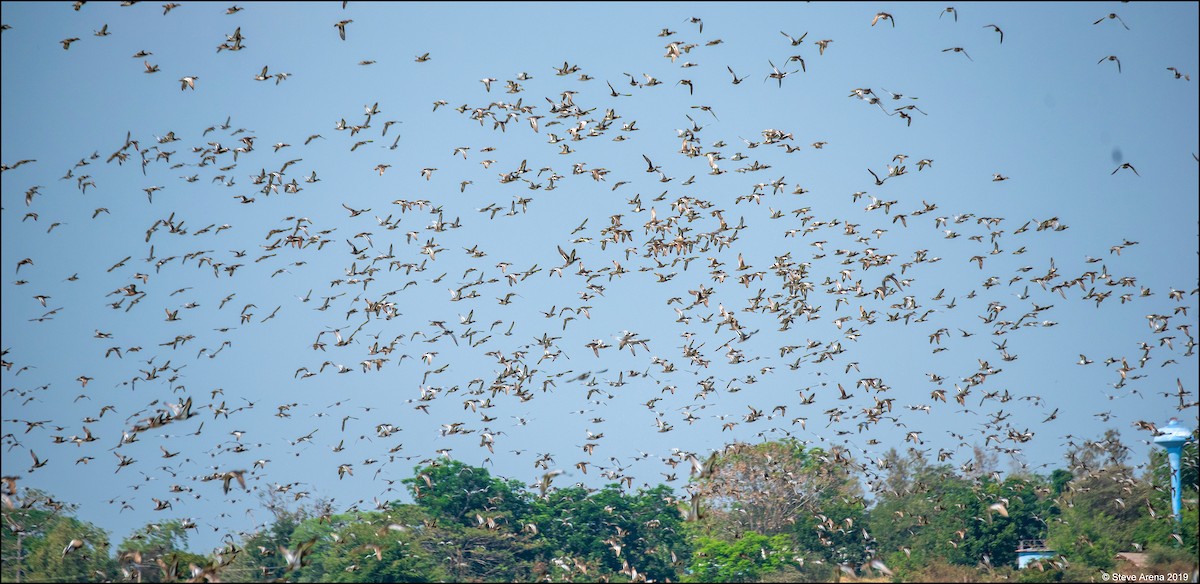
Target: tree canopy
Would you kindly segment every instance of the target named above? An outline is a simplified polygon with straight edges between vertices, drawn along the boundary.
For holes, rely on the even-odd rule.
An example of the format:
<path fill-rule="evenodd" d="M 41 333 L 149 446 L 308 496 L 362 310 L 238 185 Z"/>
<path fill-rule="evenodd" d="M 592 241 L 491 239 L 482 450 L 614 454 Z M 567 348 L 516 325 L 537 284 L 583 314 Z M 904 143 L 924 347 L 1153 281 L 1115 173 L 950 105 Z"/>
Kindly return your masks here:
<path fill-rule="evenodd" d="M 1146 552 L 1152 570 L 1194 571 L 1197 549 L 1196 448 L 1184 450 L 1184 521 L 1171 517 L 1169 471 L 1165 457 L 1156 452 L 1140 474 L 1114 433 L 1100 439 L 1070 444 L 1063 467 L 1041 474 L 1016 465 L 1006 474 L 984 453 L 959 467 L 928 459 L 922 450 L 892 451 L 875 463 L 878 480 L 861 483 L 839 449 L 811 448 L 795 440 L 732 445 L 706 456 L 683 453 L 692 475 L 683 491 L 662 484 L 634 489 L 622 482 L 598 488 L 553 484 L 554 472 L 535 485 L 491 475 L 488 470 L 446 458 L 417 467 L 401 481 L 412 501 L 376 500 L 373 507 L 335 512 L 331 501 L 309 498 L 304 505 L 273 491 L 263 496 L 272 520 L 206 554 L 187 549 L 195 523 L 187 517 L 146 525 L 114 547 L 106 531 L 74 517 L 75 508 L 35 489 L 7 494 L 2 533 L 4 581 L 45 582 L 115 580 L 157 582 L 204 580 L 327 582 L 544 581 L 827 581 L 850 575 L 898 580 L 956 580 L 1085 581 L 1118 566 L 1117 552 Z M 1022 571 L 1015 570 L 1018 544 L 1030 540 L 1045 541 L 1053 554 Z"/>

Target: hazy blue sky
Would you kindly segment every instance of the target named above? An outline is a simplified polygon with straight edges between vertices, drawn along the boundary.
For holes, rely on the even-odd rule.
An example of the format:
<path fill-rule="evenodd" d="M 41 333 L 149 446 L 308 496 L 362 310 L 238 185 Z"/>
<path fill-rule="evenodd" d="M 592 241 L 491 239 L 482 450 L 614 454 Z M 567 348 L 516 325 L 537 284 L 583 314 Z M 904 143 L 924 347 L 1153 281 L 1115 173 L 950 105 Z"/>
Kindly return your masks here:
<path fill-rule="evenodd" d="M 843 448 L 869 481 L 886 449 L 919 448 L 958 466 L 970 461 L 974 444 L 998 452 L 1000 470 L 1055 468 L 1068 444 L 1117 428 L 1142 462 L 1152 435 L 1136 422 L 1197 421 L 1196 397 L 1197 183 L 1197 5 L 1193 3 L 968 3 L 956 15 L 943 4 L 770 4 L 246 3 L 230 15 L 224 5 L 185 2 L 166 14 L 159 3 L 2 3 L 3 45 L 3 473 L 79 506 L 78 514 L 122 538 L 149 521 L 193 517 L 200 550 L 268 518 L 257 495 L 280 485 L 334 500 L 336 511 L 402 496 L 396 481 L 439 452 L 532 483 L 548 468 L 567 471 L 559 482 L 656 484 L 675 472 L 681 489 L 688 471 L 663 462 L 680 451 L 704 455 L 729 443 L 792 436 L 825 448 Z M 136 442 L 120 445 L 124 433 L 190 397 L 192 417 L 136 433 Z M 244 468 L 252 494 L 199 479 Z M 655 239 L 694 241 L 690 249 L 652 254 Z M 626 330 L 646 344 L 617 349 Z M 151 497 L 174 503 L 156 512 Z"/>

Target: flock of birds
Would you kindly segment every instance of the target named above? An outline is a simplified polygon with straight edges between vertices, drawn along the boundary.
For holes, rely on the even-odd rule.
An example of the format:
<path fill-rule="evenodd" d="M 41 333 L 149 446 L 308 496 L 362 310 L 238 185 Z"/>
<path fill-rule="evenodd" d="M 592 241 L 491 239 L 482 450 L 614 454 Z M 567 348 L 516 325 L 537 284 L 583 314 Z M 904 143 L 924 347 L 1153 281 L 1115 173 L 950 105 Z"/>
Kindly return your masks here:
<path fill-rule="evenodd" d="M 1148 325 L 1127 354 L 1079 356 L 1078 367 L 1104 368 L 1113 399 L 1153 399 L 1192 416 L 1196 394 L 1180 371 L 1195 368 L 1195 283 L 1153 290 L 1134 275 L 1139 242 L 1117 236 L 1079 259 L 1051 253 L 1068 234 L 1067 219 L 998 217 L 945 209 L 945 202 L 893 195 L 896 184 L 941 170 L 930 152 L 878 160 L 852 181 L 864 190 L 813 193 L 787 169 L 792 157 L 818 157 L 839 145 L 836 136 L 797 138 L 798 130 L 762 129 L 752 140 L 725 134 L 717 106 L 693 104 L 677 114 L 688 122 L 669 136 L 678 149 L 659 151 L 627 112 L 662 92 L 674 103 L 706 94 L 691 67 L 725 68 L 736 86 L 748 81 L 777 92 L 843 43 L 782 32 L 777 51 L 795 54 L 754 74 L 744 63 L 693 64 L 724 41 L 705 39 L 702 19 L 687 18 L 687 32 L 661 29 L 667 63 L 680 75 L 627 74 L 602 86 L 581 64 L 542 63 L 530 73 L 480 79 L 479 94 L 435 101 L 431 111 L 393 111 L 384 100 L 302 130 L 305 139 L 263 135 L 239 125 L 237 111 L 215 124 L 156 133 L 128 132 L 63 169 L 27 158 L 4 163 L 4 230 L 20 229 L 24 240 L 6 239 L 6 259 L 3 422 L 5 451 L 27 451 L 30 467 L 4 456 L 4 506 L 32 505 L 21 490 L 57 465 L 63 474 L 124 478 L 109 503 L 117 510 L 186 511 L 219 533 L 245 511 L 188 503 L 234 501 L 253 508 L 252 490 L 303 500 L 338 491 L 343 480 L 375 483 L 374 497 L 340 502 L 330 512 L 379 507 L 402 495 L 397 483 L 412 467 L 457 458 L 534 467 L 531 486 L 545 494 L 562 474 L 586 483 L 598 476 L 629 488 L 664 481 L 699 495 L 675 466 L 703 475 L 723 443 L 793 436 L 824 448 L 827 463 L 846 465 L 873 487 L 882 485 L 881 447 L 896 446 L 971 468 L 970 445 L 981 445 L 1019 463 L 1044 426 L 1053 436 L 1063 399 L 1005 385 L 1002 371 L 1020 368 L 1018 350 L 1031 335 L 1050 334 L 1063 305 L 1086 305 L 1098 314 L 1136 304 Z M 106 264 L 49 272 L 47 253 L 72 253 L 49 243 L 67 231 L 104 233 L 117 211 L 104 202 L 106 180 L 139 182 L 147 200 L 120 204 L 140 227 L 135 241 L 113 236 Z M 376 157 L 358 171 L 423 194 L 394 198 L 392 187 L 330 204 L 339 191 L 314 153 L 321 146 Z M 95 371 L 24 347 L 14 337 L 68 319 L 103 365 Z M 402 157 L 404 121 L 433 114 L 449 132 L 487 133 L 483 142 Z M 865 349 L 876 334 L 927 353 L 925 380 L 890 380 L 888 359 Z M 860 86 L 847 94 L 909 127 L 926 113 L 913 96 Z M 607 212 L 575 215 L 566 206 L 547 224 L 542 209 L 577 192 L 607 193 Z M 271 388 L 247 388 L 225 358 L 248 349 L 244 363 L 268 372 Z M 328 469 L 306 466 L 302 480 L 279 480 L 272 469 L 286 459 L 328 458 L 339 457 Z M 195 182 L 226 220 L 204 225 L 205 210 L 172 194 Z M 600 144 L 621 159 L 645 162 L 636 174 L 582 160 Z M 217 54 L 253 51 L 251 28 L 218 36 Z M 245 80 L 287 88 L 291 75 L 268 66 L 246 72 Z M 603 436 L 653 431 L 634 453 L 609 447 Z M 632 330 L 665 314 L 672 338 Z M 133 55 L 151 76 L 169 68 L 145 49 Z M 340 42 L 354 40 L 355 19 L 343 18 L 330 25 Z M 179 90 L 201 96 L 207 79 L 186 73 Z M 285 210 L 272 222 L 247 221 L 254 206 Z M 49 409 L 91 408 L 85 417 L 43 419 Z M 990 340 L 965 368 L 945 352 L 968 350 Z M 890 13 L 880 12 L 862 26 L 904 27 Z M 520 413 L 582 403 L 583 408 L 563 415 Z M 294 328 L 266 344 L 259 331 L 281 324 Z M 1114 180 L 1142 178 L 1126 161 L 1113 170 Z M 547 145 L 506 151 L 515 134 Z M 414 67 L 435 67 L 438 54 L 415 53 Z M 74 293 L 90 297 L 88 309 L 58 302 Z M 497 257 L 509 237 L 521 239 L 520 252 Z M 308 352 L 301 362 L 278 363 L 298 345 Z M 77 52 L 91 42 L 69 36 L 61 49 Z M 559 438 L 546 428 L 580 427 L 586 432 Z M 1114 12 L 1093 23 L 1130 27 Z M 434 440 L 410 429 L 436 423 Z M 1120 420 L 1152 433 L 1152 421 Z M 162 5 L 164 18 L 181 17 L 172 3 Z M 125 34 L 104 24 L 96 38 Z M 961 46 L 944 49 L 978 64 Z M 952 6 L 935 16 L 960 21 Z"/>

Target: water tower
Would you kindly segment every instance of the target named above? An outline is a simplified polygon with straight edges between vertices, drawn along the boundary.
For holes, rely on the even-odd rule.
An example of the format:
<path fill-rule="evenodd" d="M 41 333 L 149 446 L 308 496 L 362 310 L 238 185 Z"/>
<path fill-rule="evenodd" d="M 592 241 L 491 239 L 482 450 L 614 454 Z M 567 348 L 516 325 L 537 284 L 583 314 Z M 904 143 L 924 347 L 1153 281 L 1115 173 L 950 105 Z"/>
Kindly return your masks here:
<path fill-rule="evenodd" d="M 1182 498 L 1181 467 L 1182 450 L 1185 444 L 1191 439 L 1192 431 L 1181 425 L 1177 418 L 1172 418 L 1166 426 L 1159 429 L 1158 435 L 1154 436 L 1154 442 L 1166 449 L 1171 470 L 1171 490 L 1173 515 L 1177 521 L 1181 521 Z"/>

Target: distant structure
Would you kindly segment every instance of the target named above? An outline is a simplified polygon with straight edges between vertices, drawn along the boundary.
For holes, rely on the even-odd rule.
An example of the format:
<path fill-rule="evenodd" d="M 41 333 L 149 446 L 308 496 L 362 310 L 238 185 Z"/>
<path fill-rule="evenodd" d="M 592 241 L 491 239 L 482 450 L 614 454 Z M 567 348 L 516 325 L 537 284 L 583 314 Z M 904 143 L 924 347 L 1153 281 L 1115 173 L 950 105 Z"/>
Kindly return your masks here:
<path fill-rule="evenodd" d="M 1177 418 L 1171 418 L 1167 425 L 1159 429 L 1159 433 L 1154 437 L 1154 442 L 1166 449 L 1172 474 L 1171 484 L 1172 506 L 1173 514 L 1176 520 L 1181 522 L 1182 496 L 1181 471 L 1181 456 L 1184 445 L 1191 439 L 1192 430 L 1182 426 Z"/>
<path fill-rule="evenodd" d="M 1032 563 L 1039 560 L 1051 558 L 1055 556 L 1055 552 L 1047 547 L 1044 540 L 1038 539 L 1020 540 L 1017 550 L 1017 561 L 1019 569 L 1023 569 Z"/>

